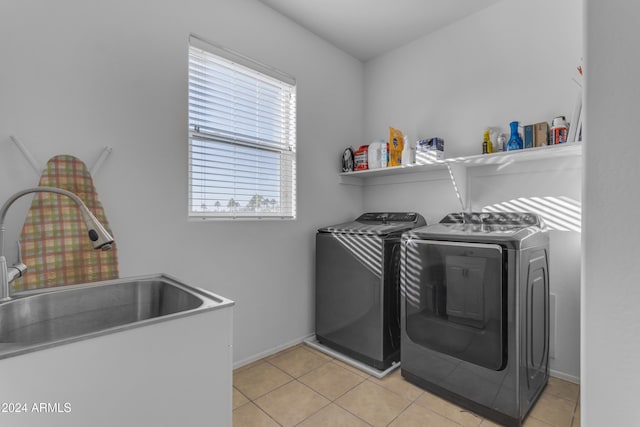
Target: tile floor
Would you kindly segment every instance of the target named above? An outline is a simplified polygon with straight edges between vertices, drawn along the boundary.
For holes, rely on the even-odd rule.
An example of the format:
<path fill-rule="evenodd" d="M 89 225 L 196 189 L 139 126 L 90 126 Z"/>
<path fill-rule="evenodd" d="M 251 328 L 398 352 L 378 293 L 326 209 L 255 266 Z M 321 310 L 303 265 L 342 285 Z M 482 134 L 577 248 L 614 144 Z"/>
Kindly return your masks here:
<path fill-rule="evenodd" d="M 405 381 L 397 370 L 382 379 L 378 379 L 341 362 L 304 344 L 300 344 L 235 370 L 233 374 L 233 427 L 291 426 L 310 427 L 388 426 L 395 427 L 454 427 L 461 426 L 488 427 L 496 424 L 446 401 Z M 525 427 L 580 427 L 579 386 L 552 377 L 543 394 L 525 421 Z"/>

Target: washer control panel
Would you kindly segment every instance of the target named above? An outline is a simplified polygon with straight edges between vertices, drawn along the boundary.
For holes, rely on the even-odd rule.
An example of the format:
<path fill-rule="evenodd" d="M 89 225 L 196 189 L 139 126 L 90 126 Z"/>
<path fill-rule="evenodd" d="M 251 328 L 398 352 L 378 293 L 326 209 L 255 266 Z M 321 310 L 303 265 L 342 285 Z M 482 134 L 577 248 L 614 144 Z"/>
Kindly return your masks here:
<path fill-rule="evenodd" d="M 374 222 L 384 224 L 391 222 L 401 222 L 414 223 L 418 221 L 418 214 L 413 212 L 387 212 L 385 213 L 365 213 L 356 219 L 356 221 L 361 222 Z"/>

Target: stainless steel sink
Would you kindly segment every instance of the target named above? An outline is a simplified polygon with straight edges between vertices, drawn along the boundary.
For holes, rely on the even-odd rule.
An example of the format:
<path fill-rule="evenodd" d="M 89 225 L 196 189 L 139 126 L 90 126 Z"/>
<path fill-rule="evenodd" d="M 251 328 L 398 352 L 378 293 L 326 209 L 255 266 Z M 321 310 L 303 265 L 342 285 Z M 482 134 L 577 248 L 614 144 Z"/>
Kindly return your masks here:
<path fill-rule="evenodd" d="M 153 323 L 233 304 L 230 300 L 184 284 L 166 275 L 152 275 L 78 285 L 66 286 L 16 294 L 14 299 L 0 304 L 0 359 L 40 349 Z"/>

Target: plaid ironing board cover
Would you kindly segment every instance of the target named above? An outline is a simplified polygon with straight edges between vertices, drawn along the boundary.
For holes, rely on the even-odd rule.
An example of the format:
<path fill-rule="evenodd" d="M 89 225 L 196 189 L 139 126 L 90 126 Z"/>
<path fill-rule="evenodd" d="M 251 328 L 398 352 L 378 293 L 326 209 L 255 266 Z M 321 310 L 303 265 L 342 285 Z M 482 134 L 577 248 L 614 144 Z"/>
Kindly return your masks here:
<path fill-rule="evenodd" d="M 13 285 L 16 291 L 92 282 L 118 278 L 117 247 L 115 243 L 109 251 L 94 250 L 79 210 L 74 202 L 66 196 L 53 193 L 35 193 L 34 197 L 21 232 L 22 261 L 28 266 L 28 270 L 23 277 L 15 281 Z M 82 161 L 70 155 L 58 155 L 48 161 L 39 182 L 39 186 L 50 186 L 64 189 L 77 194 L 111 234 L 104 210 L 96 192 L 91 175 Z"/>

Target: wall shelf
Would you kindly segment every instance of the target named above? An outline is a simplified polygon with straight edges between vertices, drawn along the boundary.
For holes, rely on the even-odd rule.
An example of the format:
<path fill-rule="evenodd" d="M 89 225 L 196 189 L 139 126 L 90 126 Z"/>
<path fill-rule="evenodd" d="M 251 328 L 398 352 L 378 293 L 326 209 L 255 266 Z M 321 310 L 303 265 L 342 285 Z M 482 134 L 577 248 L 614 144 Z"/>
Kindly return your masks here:
<path fill-rule="evenodd" d="M 535 161 L 553 159 L 561 157 L 579 157 L 582 153 L 583 142 L 575 142 L 558 145 L 546 146 L 513 151 L 506 151 L 490 154 L 451 158 L 442 160 L 435 160 L 430 163 L 360 171 L 340 173 L 340 180 L 341 184 L 358 185 L 364 185 L 369 178 L 430 172 L 445 169 L 449 166 L 458 171 L 469 168 L 493 165 L 503 167 L 516 162 Z"/>

